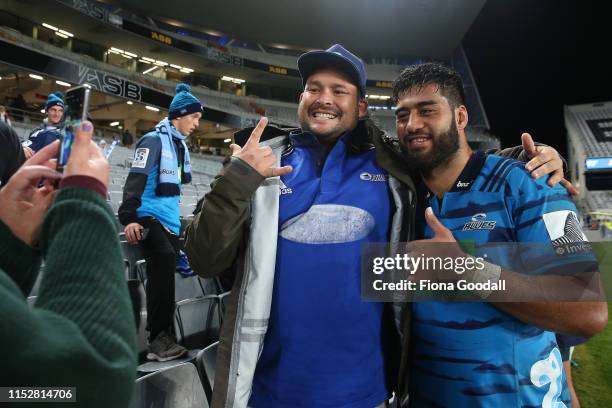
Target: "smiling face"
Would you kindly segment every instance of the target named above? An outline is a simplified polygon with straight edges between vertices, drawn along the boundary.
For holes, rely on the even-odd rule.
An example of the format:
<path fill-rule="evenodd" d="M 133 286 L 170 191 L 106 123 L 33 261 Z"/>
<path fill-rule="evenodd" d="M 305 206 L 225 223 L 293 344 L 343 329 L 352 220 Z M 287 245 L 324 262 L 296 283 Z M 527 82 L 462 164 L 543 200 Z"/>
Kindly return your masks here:
<path fill-rule="evenodd" d="M 49 108 L 46 113 L 47 113 L 48 123 L 51 125 L 57 125 L 61 120 L 63 116 L 64 111 L 63 107 L 62 107 L 58 105 L 54 105 Z"/>
<path fill-rule="evenodd" d="M 201 119 L 202 115 L 199 111 L 191 114 L 176 118 L 171 120 L 172 123 L 177 130 L 184 136 L 188 136 L 192 133 L 198 128 L 200 119 Z"/>
<path fill-rule="evenodd" d="M 364 118 L 367 110 L 367 103 L 364 98 L 360 97 L 357 86 L 350 81 L 349 77 L 340 71 L 331 68 L 316 71 L 308 77 L 303 93 L 300 96 L 298 111 L 300 126 L 302 130 L 311 132 L 318 138 L 321 144 L 332 145 L 345 131 L 354 129 L 357 125 L 359 119 Z"/>
<path fill-rule="evenodd" d="M 429 172 L 444 163 L 448 162 L 458 150 L 461 143 L 459 131 L 464 129 L 467 124 L 467 112 L 465 106 L 461 105 L 456 108 L 452 109 L 447 98 L 439 92 L 439 86 L 433 82 L 421 88 L 411 88 L 407 89 L 399 95 L 396 111 L 396 128 L 399 141 L 407 163 L 422 172 Z"/>

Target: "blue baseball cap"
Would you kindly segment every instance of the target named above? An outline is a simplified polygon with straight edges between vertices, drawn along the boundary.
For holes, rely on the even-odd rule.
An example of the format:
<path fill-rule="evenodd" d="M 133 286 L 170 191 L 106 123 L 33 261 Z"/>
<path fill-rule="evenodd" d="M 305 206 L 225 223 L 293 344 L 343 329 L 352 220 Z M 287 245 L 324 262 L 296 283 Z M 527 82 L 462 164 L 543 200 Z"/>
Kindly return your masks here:
<path fill-rule="evenodd" d="M 298 60 L 298 69 L 301 75 L 304 87 L 308 78 L 311 74 L 317 70 L 325 68 L 335 68 L 347 74 L 358 88 L 362 97 L 366 92 L 366 83 L 367 77 L 364 64 L 362 60 L 339 44 L 336 44 L 326 50 L 321 50 L 311 51 L 301 55 Z"/>

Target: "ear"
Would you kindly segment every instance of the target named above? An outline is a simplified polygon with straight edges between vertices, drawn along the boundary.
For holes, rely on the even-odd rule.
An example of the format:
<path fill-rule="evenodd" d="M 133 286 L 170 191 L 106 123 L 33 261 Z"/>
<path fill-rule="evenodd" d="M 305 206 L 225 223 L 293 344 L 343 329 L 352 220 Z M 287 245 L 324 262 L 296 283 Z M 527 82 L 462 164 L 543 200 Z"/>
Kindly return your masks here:
<path fill-rule="evenodd" d="M 458 130 L 462 130 L 466 128 L 468 124 L 468 115 L 467 108 L 463 105 L 461 105 L 455 109 L 455 117 L 456 125 Z"/>
<path fill-rule="evenodd" d="M 368 103 L 366 99 L 364 98 L 360 98 L 358 102 L 358 119 L 361 120 L 365 118 L 367 113 L 368 107 Z"/>
<path fill-rule="evenodd" d="M 299 96 L 298 101 L 299 104 L 303 98 L 304 94 L 304 91 L 302 91 Z"/>

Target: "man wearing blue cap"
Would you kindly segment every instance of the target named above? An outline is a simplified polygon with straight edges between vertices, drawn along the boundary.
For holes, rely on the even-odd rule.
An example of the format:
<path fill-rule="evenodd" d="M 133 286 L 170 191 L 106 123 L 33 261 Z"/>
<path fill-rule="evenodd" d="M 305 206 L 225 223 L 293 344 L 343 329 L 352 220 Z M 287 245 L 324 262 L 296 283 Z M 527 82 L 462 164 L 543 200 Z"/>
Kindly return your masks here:
<path fill-rule="evenodd" d="M 176 94 L 169 107 L 169 115 L 138 141 L 131 169 L 124 186 L 123 201 L 118 211 L 119 220 L 125 226 L 124 230 L 126 239 L 130 244 L 141 244 L 146 262 L 147 280 L 146 288 L 147 302 L 147 329 L 149 333 L 149 351 L 147 357 L 152 360 L 166 361 L 181 357 L 188 350 L 177 344 L 173 331 L 174 295 L 174 275 L 177 255 L 179 248 L 180 214 L 179 204 L 180 194 L 180 185 L 191 182 L 189 153 L 184 139 L 198 127 L 203 111 L 202 103 L 190 92 L 190 85 L 182 83 L 176 86 Z"/>
<path fill-rule="evenodd" d="M 365 67 L 361 59 L 338 44 L 326 50 L 309 52 L 299 57 L 298 66 L 304 86 L 297 109 L 301 128 L 290 132 L 267 126 L 267 119 L 263 118 L 254 129 L 246 129 L 236 134 L 236 140 L 249 138 L 242 146 L 231 144 L 232 154 L 211 187 L 186 234 L 186 248 L 192 268 L 202 276 L 213 277 L 229 270 L 235 273 L 234 287 L 227 304 L 218 353 L 212 407 L 291 407 L 368 408 L 383 406 L 397 388 L 400 358 L 401 310 L 375 302 L 362 302 L 360 295 L 360 255 L 363 244 L 410 238 L 415 201 L 414 186 L 403 186 L 379 165 L 377 149 L 385 134 L 366 118 L 367 111 Z"/>
<path fill-rule="evenodd" d="M 47 145 L 60 138 L 59 127 L 63 117 L 64 111 L 64 97 L 62 93 L 58 91 L 54 91 L 49 94 L 45 106 L 46 117 L 42 125 L 32 131 L 29 136 L 28 141 L 24 142 L 24 146 L 28 147 L 35 152 L 38 151 Z"/>

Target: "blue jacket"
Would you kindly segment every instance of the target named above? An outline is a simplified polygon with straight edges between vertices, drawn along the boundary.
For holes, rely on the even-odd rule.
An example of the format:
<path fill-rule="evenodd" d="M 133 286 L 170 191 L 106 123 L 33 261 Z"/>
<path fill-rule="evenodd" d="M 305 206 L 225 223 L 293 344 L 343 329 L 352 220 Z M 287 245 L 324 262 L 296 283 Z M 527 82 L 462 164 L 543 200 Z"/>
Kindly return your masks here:
<path fill-rule="evenodd" d="M 43 124 L 31 132 L 28 138 L 30 143 L 26 145 L 36 152 L 60 138 L 60 133 L 57 127 Z"/>
<path fill-rule="evenodd" d="M 134 158 L 123 192 L 123 201 L 118 211 L 119 220 L 124 225 L 134 222 L 138 222 L 138 218 L 150 216 L 155 218 L 165 227 L 177 234 L 180 232 L 180 195 L 170 196 L 160 196 L 155 193 L 159 178 L 159 170 L 162 142 L 155 131 L 151 131 L 142 137 L 136 144 Z M 178 159 L 176 165 L 177 169 L 183 166 L 182 144 L 173 139 Z"/>

